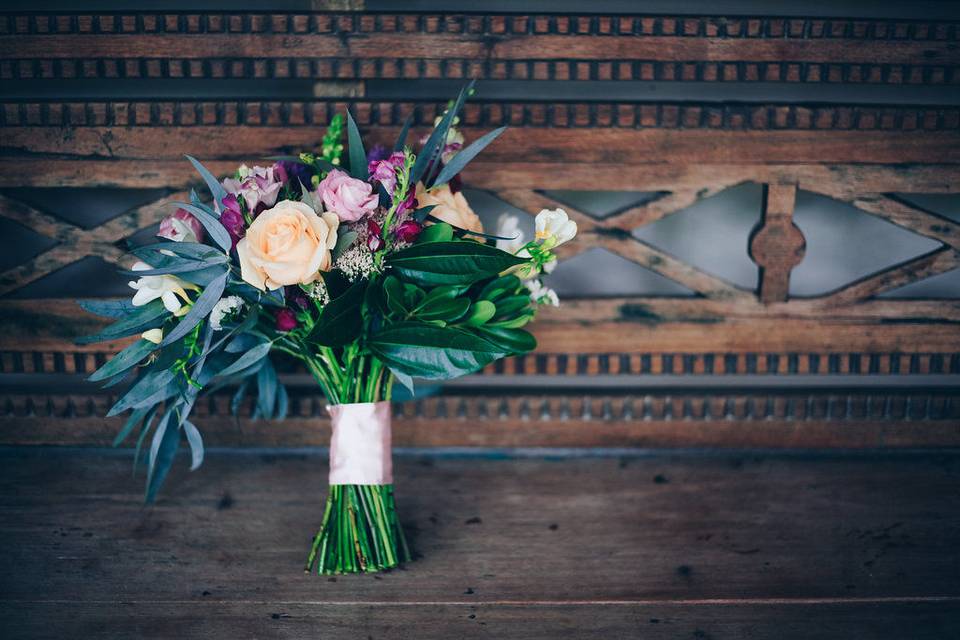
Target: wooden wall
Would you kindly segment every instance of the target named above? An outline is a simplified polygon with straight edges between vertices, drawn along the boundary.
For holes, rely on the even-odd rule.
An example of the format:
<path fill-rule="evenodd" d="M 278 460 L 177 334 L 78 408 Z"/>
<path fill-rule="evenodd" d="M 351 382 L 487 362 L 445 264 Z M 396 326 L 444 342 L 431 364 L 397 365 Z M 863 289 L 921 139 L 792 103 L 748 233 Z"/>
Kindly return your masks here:
<path fill-rule="evenodd" d="M 56 241 L 56 246 L 0 274 L 0 293 L 11 293 L 89 254 L 122 263 L 126 237 L 158 220 L 197 178 L 181 156 L 188 152 L 223 174 L 239 163 L 316 146 L 331 115 L 350 107 L 367 136 L 391 142 L 408 113 L 422 131 L 442 109 L 445 96 L 469 77 L 481 80 L 479 98 L 467 107 L 463 127 L 468 140 L 505 123 L 512 128 L 467 170 L 465 181 L 531 213 L 562 205 L 581 225 L 578 241 L 564 246 L 564 259 L 599 246 L 696 291 L 696 297 L 578 298 L 543 314 L 536 328 L 539 353 L 493 366 L 479 381 L 403 409 L 397 439 L 404 445 L 652 446 L 665 445 L 874 447 L 960 444 L 960 316 L 958 299 L 883 299 L 883 292 L 960 267 L 960 223 L 912 205 L 897 194 L 960 192 L 960 22 L 954 18 L 773 16 L 616 13 L 577 15 L 520 12 L 495 13 L 365 11 L 360 3 L 313 3 L 313 10 L 226 12 L 219 10 L 0 13 L 0 128 L 0 187 L 155 187 L 168 194 L 91 230 L 78 227 L 8 196 L 0 196 L 0 214 Z M 0 367 L 10 386 L 0 399 L 0 442 L 106 443 L 115 425 L 99 418 L 108 399 L 76 385 L 69 396 L 51 391 L 52 380 L 92 370 L 114 345 L 74 346 L 71 340 L 97 323 L 67 300 L 1 300 Z M 806 239 L 792 219 L 798 189 L 822 194 L 940 243 L 937 249 L 814 298 L 790 298 L 790 273 L 804 257 Z M 637 239 L 629 233 L 745 181 L 764 184 L 763 212 L 747 248 L 761 275 L 753 290 L 742 289 Z M 283 425 L 231 421 L 216 398 L 203 410 L 213 444 L 319 444 L 324 437 L 316 396 L 304 390 L 295 408 L 296 418 Z M 600 220 L 544 195 L 551 189 L 651 191 L 663 196 Z M 540 385 L 499 393 L 496 379 L 520 375 Z M 802 387 L 764 386 L 753 375 L 796 377 Z M 579 387 L 569 379 L 600 379 L 607 388 Z"/>

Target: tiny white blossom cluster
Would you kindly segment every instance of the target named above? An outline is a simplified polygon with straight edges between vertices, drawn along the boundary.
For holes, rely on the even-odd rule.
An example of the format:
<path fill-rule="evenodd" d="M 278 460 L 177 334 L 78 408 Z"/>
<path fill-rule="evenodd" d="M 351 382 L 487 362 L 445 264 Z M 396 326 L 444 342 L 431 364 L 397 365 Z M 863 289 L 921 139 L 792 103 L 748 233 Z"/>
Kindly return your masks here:
<path fill-rule="evenodd" d="M 222 323 L 227 317 L 232 315 L 241 309 L 244 304 L 243 300 L 238 296 L 227 296 L 220 299 L 214 306 L 210 314 L 210 324 L 214 331 L 218 331 L 222 330 Z"/>
<path fill-rule="evenodd" d="M 353 282 L 360 278 L 368 279 L 376 270 L 376 268 L 372 254 L 364 244 L 357 243 L 342 254 L 334 264 L 334 268 L 340 269 L 346 276 L 349 281 Z"/>
<path fill-rule="evenodd" d="M 328 303 L 330 298 L 328 289 L 323 279 L 318 279 L 318 280 L 308 285 L 301 285 L 302 290 L 306 293 L 307 296 L 316 301 L 322 306 L 324 306 Z"/>

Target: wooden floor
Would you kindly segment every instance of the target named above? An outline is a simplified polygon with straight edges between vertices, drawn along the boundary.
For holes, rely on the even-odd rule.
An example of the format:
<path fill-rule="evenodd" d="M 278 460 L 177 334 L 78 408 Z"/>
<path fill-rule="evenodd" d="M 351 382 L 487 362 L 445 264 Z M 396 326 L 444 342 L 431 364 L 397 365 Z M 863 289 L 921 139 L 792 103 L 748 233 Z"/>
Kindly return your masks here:
<path fill-rule="evenodd" d="M 141 507 L 140 480 L 132 481 L 128 456 L 96 451 L 18 448 L 0 450 L 0 623 L 3 638 L 279 638 L 366 639 L 541 638 L 842 639 L 960 637 L 960 455 L 902 454 L 838 456 L 670 455 L 549 459 L 399 456 L 396 461 L 399 507 L 418 559 L 406 568 L 378 576 L 322 577 L 301 573 L 310 536 L 320 519 L 327 464 L 320 454 L 232 452 L 210 454 L 202 471 L 176 473 L 156 507 Z"/>

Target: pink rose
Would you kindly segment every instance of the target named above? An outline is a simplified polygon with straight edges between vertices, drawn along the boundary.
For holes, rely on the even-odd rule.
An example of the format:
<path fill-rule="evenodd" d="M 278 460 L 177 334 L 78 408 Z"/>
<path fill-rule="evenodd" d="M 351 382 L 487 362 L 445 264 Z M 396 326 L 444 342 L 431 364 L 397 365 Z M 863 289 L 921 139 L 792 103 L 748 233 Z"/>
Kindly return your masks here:
<path fill-rule="evenodd" d="M 375 210 L 379 203 L 379 196 L 373 192 L 373 186 L 367 182 L 353 178 L 343 171 L 334 169 L 318 184 L 318 191 L 327 210 L 336 214 L 341 221 L 354 222 Z"/>
<path fill-rule="evenodd" d="M 157 235 L 159 237 L 179 242 L 183 241 L 190 242 L 202 242 L 204 238 L 204 229 L 200 222 L 191 214 L 183 209 L 177 209 L 174 214 L 162 220 Z"/>

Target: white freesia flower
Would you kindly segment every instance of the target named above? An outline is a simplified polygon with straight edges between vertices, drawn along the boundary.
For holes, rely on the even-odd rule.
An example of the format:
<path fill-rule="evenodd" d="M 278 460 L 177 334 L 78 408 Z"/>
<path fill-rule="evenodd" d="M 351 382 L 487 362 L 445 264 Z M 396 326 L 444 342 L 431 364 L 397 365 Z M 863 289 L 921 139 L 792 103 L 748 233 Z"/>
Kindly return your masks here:
<path fill-rule="evenodd" d="M 535 224 L 536 240 L 552 248 L 570 240 L 577 234 L 577 223 L 569 219 L 568 214 L 562 209 L 549 210 L 545 209 L 537 214 Z"/>
<path fill-rule="evenodd" d="M 496 239 L 496 247 L 508 253 L 515 255 L 523 248 L 526 242 L 523 232 L 519 229 L 519 217 L 505 213 L 499 216 L 497 224 L 496 235 L 506 239 Z"/>
<path fill-rule="evenodd" d="M 244 303 L 242 299 L 238 296 L 227 296 L 220 299 L 214 306 L 210 314 L 210 324 L 214 331 L 221 331 L 224 318 L 234 313 L 242 308 Z"/>
<path fill-rule="evenodd" d="M 163 330 L 160 328 L 155 328 L 146 331 L 141 334 L 142 338 L 148 341 L 158 345 L 162 342 L 163 338 Z"/>
<path fill-rule="evenodd" d="M 142 276 L 139 280 L 128 282 L 129 286 L 136 290 L 132 300 L 133 306 L 143 306 L 156 299 L 161 299 L 166 309 L 176 315 L 182 308 L 181 298 L 185 303 L 190 301 L 184 288 L 196 288 L 175 276 L 166 274 Z M 144 271 L 154 268 L 145 262 L 138 262 L 132 267 L 132 271 Z"/>
<path fill-rule="evenodd" d="M 537 304 L 544 305 L 559 306 L 559 299 L 557 294 L 553 289 L 544 286 L 539 279 L 532 279 L 524 283 L 530 294 L 531 299 Z"/>

